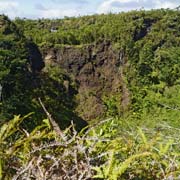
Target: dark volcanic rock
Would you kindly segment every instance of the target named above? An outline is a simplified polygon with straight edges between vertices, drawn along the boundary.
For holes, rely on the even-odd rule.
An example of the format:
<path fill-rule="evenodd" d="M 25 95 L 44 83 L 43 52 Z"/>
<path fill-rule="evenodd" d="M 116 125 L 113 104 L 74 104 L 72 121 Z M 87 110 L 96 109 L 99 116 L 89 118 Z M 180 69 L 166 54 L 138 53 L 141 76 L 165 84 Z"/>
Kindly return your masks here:
<path fill-rule="evenodd" d="M 108 42 L 104 42 L 94 45 L 88 45 L 81 47 L 70 47 L 52 48 L 48 50 L 47 49 L 42 51 L 44 58 L 46 64 L 51 64 L 58 65 L 66 71 L 69 75 L 73 76 L 78 83 L 79 86 L 77 98 L 78 104 L 77 111 L 81 116 L 83 118 L 87 120 L 93 119 L 101 116 L 105 113 L 106 109 L 103 100 L 103 96 L 109 96 L 110 94 L 121 93 L 122 89 L 122 80 L 119 66 L 123 64 L 122 60 L 123 60 L 121 53 L 117 51 L 113 50 L 112 45 Z"/>

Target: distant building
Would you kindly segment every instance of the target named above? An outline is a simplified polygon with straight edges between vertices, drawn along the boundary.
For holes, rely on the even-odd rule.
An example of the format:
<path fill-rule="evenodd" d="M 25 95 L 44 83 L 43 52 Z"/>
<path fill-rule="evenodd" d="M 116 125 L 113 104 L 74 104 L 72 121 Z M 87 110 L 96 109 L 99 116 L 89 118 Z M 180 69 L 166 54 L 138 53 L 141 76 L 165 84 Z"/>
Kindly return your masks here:
<path fill-rule="evenodd" d="M 53 27 L 52 27 L 50 31 L 53 32 L 57 32 L 59 30 L 57 28 Z"/>

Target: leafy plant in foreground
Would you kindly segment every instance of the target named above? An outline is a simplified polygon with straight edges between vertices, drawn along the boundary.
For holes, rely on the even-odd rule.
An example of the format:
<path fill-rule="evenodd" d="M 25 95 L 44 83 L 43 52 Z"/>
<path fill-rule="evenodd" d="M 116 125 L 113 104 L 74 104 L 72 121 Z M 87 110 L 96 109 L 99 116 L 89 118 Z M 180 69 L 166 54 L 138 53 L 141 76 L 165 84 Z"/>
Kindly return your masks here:
<path fill-rule="evenodd" d="M 33 130 L 29 132 L 21 127 L 21 122 L 25 120 L 26 117 L 22 118 L 17 116 L 7 124 L 4 124 L 0 129 L 0 175 L 1 179 L 9 180 L 10 179 L 16 180 L 21 179 L 72 179 L 107 179 L 111 180 L 124 179 L 136 179 L 140 180 L 145 179 L 155 179 L 159 180 L 173 178 L 179 178 L 180 174 L 180 157 L 179 148 L 180 146 L 178 138 L 180 130 L 176 128 L 176 137 L 172 136 L 165 139 L 163 133 L 168 132 L 171 127 L 169 126 L 164 126 L 160 127 L 166 131 L 161 133 L 152 129 L 140 129 L 137 131 L 129 131 L 128 129 L 124 129 L 121 134 L 115 136 L 111 136 L 111 132 L 117 133 L 116 121 L 110 119 L 87 128 L 78 133 L 75 129 L 73 124 L 68 128 L 59 134 L 54 130 L 50 120 L 46 119 L 43 121 L 42 125 L 38 126 Z"/>

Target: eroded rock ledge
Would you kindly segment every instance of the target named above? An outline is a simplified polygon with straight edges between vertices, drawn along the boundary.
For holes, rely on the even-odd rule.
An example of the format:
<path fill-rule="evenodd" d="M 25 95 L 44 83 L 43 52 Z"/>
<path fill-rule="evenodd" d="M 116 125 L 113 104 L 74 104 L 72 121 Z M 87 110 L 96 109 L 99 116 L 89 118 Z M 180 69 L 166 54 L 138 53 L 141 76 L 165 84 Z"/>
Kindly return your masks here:
<path fill-rule="evenodd" d="M 110 42 L 101 42 L 101 43 L 89 45 L 79 46 L 65 46 L 57 48 L 51 48 L 42 50 L 43 57 L 46 65 L 50 64 L 55 66 L 58 65 L 67 72 L 67 74 L 75 79 L 78 85 L 78 93 L 76 98 L 78 103 L 76 110 L 83 119 L 90 120 L 101 116 L 102 117 L 107 109 L 106 103 L 103 100 L 107 97 L 115 96 L 119 98 L 118 102 L 121 108 L 122 106 L 123 96 L 124 90 L 122 72 L 122 68 L 125 62 L 125 55 L 123 50 L 115 50 Z M 126 107 L 128 104 L 126 102 Z"/>

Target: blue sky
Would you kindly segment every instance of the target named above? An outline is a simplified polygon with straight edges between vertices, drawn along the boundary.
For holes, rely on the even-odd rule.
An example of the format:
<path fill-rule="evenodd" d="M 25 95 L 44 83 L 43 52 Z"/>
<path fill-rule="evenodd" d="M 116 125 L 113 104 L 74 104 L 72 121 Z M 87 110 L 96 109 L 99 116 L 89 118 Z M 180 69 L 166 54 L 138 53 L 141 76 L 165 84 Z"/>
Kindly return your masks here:
<path fill-rule="evenodd" d="M 90 14 L 96 14 L 113 12 L 117 12 L 134 10 L 143 9 L 141 8 L 147 9 L 170 8 L 175 8 L 180 5 L 180 0 L 0 0 L 0 14 L 5 14 L 12 18 L 19 17 L 24 18 L 62 18 L 65 16 L 80 16 Z"/>

